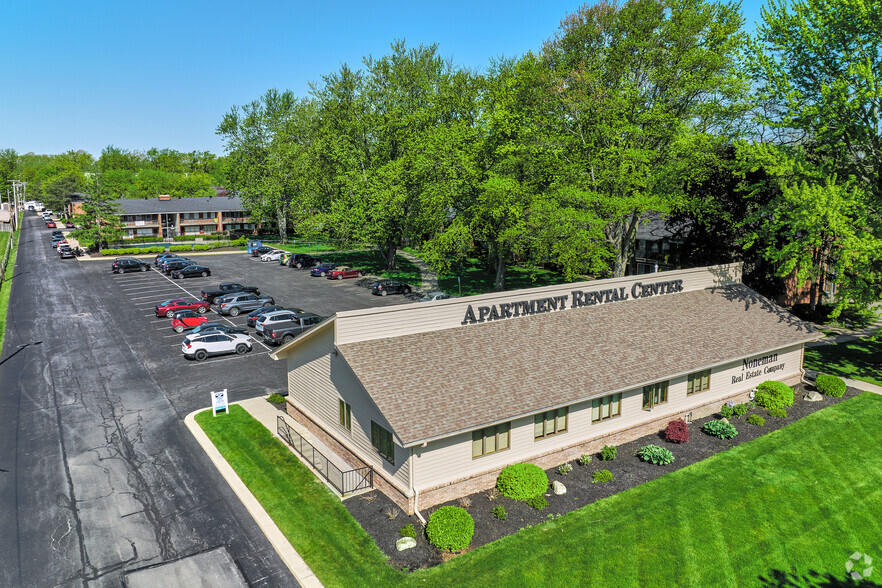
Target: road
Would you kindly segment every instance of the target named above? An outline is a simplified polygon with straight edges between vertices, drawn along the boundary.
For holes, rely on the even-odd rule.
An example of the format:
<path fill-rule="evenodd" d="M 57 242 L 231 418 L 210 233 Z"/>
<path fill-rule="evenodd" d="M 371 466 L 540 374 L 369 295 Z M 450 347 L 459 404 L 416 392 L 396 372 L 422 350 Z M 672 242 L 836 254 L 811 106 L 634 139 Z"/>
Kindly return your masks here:
<path fill-rule="evenodd" d="M 5 531 L 0 538 L 0 586 L 119 586 L 123 572 L 174 561 L 225 545 L 248 582 L 254 586 L 296 586 L 295 581 L 253 521 L 187 431 L 175 396 L 187 395 L 194 406 L 206 405 L 212 382 L 187 380 L 184 385 L 169 385 L 173 378 L 157 382 L 155 367 L 144 365 L 140 325 L 131 324 L 112 307 L 120 303 L 97 276 L 107 274 L 105 263 L 88 271 L 76 260 L 59 260 L 49 246 L 47 233 L 40 218 L 29 214 L 25 219 L 15 273 L 0 370 L 0 494 L 0 524 Z"/>

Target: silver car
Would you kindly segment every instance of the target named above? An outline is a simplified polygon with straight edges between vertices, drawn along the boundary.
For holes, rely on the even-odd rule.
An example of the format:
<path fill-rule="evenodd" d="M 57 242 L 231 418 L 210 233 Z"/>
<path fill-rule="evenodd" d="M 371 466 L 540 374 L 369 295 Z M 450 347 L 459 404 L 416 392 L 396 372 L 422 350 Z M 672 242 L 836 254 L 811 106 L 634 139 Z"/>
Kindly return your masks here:
<path fill-rule="evenodd" d="M 260 296 L 249 293 L 241 293 L 225 296 L 217 305 L 216 310 L 223 315 L 237 316 L 243 311 L 250 311 L 265 306 L 270 306 L 275 304 L 274 298 L 267 296 Z"/>

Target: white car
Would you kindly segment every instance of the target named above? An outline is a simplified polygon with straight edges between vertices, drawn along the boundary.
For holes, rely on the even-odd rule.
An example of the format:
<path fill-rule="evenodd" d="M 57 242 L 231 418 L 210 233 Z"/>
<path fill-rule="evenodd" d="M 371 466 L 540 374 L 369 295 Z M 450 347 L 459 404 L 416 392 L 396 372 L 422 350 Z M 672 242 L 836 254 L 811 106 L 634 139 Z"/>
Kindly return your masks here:
<path fill-rule="evenodd" d="M 219 332 L 209 332 L 209 333 L 187 336 L 182 343 L 182 351 L 185 357 L 201 361 L 212 355 L 236 354 L 243 355 L 252 350 L 253 340 L 250 336 L 242 334 L 227 334 Z"/>
<path fill-rule="evenodd" d="M 261 255 L 260 259 L 265 262 L 268 261 L 278 261 L 283 254 L 288 252 L 282 250 L 277 249 L 269 252 L 265 254 Z"/>

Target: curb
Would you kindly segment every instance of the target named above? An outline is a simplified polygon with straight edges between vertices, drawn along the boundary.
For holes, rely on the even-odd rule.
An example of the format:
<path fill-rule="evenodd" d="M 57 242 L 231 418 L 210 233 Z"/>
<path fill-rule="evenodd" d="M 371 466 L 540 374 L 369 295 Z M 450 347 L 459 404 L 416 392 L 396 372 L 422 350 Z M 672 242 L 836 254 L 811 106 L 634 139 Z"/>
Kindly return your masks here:
<path fill-rule="evenodd" d="M 293 547 L 258 501 L 213 444 L 201 428 L 195 421 L 195 415 L 207 409 L 203 408 L 190 413 L 183 420 L 193 436 L 248 511 L 299 584 L 308 588 L 319 588 L 324 586 Z"/>

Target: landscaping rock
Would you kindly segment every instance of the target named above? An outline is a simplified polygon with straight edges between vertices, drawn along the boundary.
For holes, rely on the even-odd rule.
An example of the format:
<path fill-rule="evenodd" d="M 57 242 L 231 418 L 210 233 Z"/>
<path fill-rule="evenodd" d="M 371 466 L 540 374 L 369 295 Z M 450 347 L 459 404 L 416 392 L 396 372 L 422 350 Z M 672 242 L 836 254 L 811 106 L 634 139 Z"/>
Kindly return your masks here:
<path fill-rule="evenodd" d="M 811 402 L 817 402 L 823 400 L 823 395 L 816 391 L 810 391 L 804 396 L 804 400 Z"/>
<path fill-rule="evenodd" d="M 723 422 L 728 424 L 730 421 L 726 418 L 721 418 L 720 420 Z"/>
<path fill-rule="evenodd" d="M 567 489 L 565 485 L 558 481 L 554 481 L 552 485 L 552 489 L 555 495 L 561 495 L 566 494 Z"/>
<path fill-rule="evenodd" d="M 396 541 L 396 547 L 398 551 L 402 551 L 416 547 L 417 543 L 416 539 L 409 537 L 403 537 Z"/>

